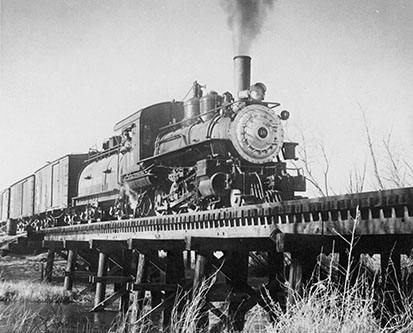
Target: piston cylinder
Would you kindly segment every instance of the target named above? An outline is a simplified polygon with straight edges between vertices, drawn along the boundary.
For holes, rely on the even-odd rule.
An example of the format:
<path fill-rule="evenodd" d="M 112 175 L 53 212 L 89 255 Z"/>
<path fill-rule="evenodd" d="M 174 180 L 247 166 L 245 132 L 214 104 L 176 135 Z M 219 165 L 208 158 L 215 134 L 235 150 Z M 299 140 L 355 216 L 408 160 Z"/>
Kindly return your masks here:
<path fill-rule="evenodd" d="M 201 194 L 205 197 L 217 196 L 221 196 L 224 195 L 227 190 L 226 188 L 227 178 L 227 174 L 220 172 L 214 174 L 211 178 L 207 177 L 204 177 L 204 178 L 200 180 L 198 189 Z"/>

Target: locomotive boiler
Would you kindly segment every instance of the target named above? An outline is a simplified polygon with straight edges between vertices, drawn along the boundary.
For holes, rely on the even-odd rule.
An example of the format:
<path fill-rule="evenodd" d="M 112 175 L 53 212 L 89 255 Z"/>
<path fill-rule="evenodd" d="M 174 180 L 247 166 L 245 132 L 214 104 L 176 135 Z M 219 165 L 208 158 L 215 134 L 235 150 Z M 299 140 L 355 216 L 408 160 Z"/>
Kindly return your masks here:
<path fill-rule="evenodd" d="M 165 214 L 269 202 L 294 199 L 296 191 L 305 191 L 305 179 L 297 169 L 295 175 L 290 175 L 287 171 L 286 159 L 295 159 L 295 142 L 285 142 L 282 121 L 288 119 L 289 115 L 288 111 L 277 112 L 279 103 L 265 101 L 266 86 L 262 83 L 250 84 L 250 74 L 251 58 L 247 56 L 236 56 L 234 60 L 236 94 L 235 99 L 228 91 L 220 95 L 213 91 L 204 94 L 202 88 L 196 81 L 193 85 L 193 96 L 185 102 L 168 102 L 153 105 L 138 111 L 115 125 L 115 131 L 121 131 L 122 143 L 120 150 L 120 181 L 122 185 L 120 201 L 125 205 L 132 206 L 134 216 L 144 216 L 152 214 Z"/>

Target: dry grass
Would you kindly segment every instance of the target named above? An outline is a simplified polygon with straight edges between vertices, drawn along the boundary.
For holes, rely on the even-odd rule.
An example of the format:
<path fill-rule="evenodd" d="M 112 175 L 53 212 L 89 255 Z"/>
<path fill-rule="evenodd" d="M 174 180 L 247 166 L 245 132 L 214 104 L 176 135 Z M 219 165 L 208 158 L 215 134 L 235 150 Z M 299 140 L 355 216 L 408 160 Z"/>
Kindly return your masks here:
<path fill-rule="evenodd" d="M 271 322 L 267 313 L 257 305 L 247 315 L 243 332 L 278 333 L 284 332 L 291 333 L 348 333 L 352 332 L 367 333 L 413 332 L 413 302 L 405 295 L 402 300 L 404 310 L 396 313 L 388 312 L 384 306 L 384 299 L 377 293 L 375 275 L 366 277 L 361 270 L 356 278 L 349 274 L 344 274 L 349 281 L 343 285 L 335 282 L 330 275 L 325 279 L 308 285 L 303 294 L 293 293 L 294 302 L 288 304 L 287 309 L 282 309 L 278 303 L 272 302 L 269 306 L 277 318 L 276 322 Z M 207 332 L 207 327 L 203 325 L 203 317 L 205 313 L 205 297 L 212 284 L 213 278 L 205 281 L 194 295 L 191 301 L 187 292 L 176 299 L 171 322 L 170 332 L 186 333 Z M 230 333 L 235 332 L 230 323 L 223 321 L 221 328 L 216 332 L 225 332 Z M 148 332 L 152 326 L 146 321 L 146 326 L 140 326 L 138 332 Z M 115 332 L 131 332 L 119 330 Z M 266 299 L 271 298 L 267 294 Z"/>
<path fill-rule="evenodd" d="M 74 294 L 72 292 L 64 290 L 63 287 L 36 282 L 19 281 L 15 282 L 3 281 L 0 284 L 0 301 L 27 301 L 31 302 L 54 303 L 67 303 L 73 301 Z"/>
<path fill-rule="evenodd" d="M 69 323 L 65 319 L 62 308 L 59 306 L 50 306 L 52 305 L 41 306 L 35 309 L 26 302 L 20 302 L 16 303 L 13 303 L 3 310 L 0 316 L 0 320 L 3 325 L 0 325 L 0 332 L 17 333 L 70 333 L 74 332 L 85 333 L 102 333 L 107 331 L 105 330 L 95 330 L 92 324 L 88 322 L 82 326 L 75 323 L 75 328 Z"/>
<path fill-rule="evenodd" d="M 143 308 L 140 314 L 140 316 L 136 322 L 132 322 L 132 307 L 130 307 L 125 315 L 119 314 L 115 319 L 112 325 L 108 331 L 108 333 L 139 333 L 158 332 L 157 325 L 153 323 L 150 316 L 151 310 L 149 299 L 144 299 L 142 304 Z"/>
<path fill-rule="evenodd" d="M 274 322 L 270 322 L 268 314 L 258 306 L 254 307 L 247 315 L 243 332 L 266 333 L 313 333 L 348 333 L 352 332 L 367 333 L 413 332 L 413 304 L 407 296 L 402 296 L 403 311 L 391 314 L 384 311 L 384 303 L 373 287 L 374 281 L 370 281 L 360 274 L 352 283 L 348 283 L 348 288 L 344 290 L 342 285 L 336 284 L 330 276 L 321 281 L 316 281 L 307 287 L 302 295 L 295 293 L 293 302 L 284 310 L 276 303 L 269 304 L 278 319 Z M 206 295 L 214 281 L 214 276 L 204 281 L 192 297 L 189 292 L 183 292 L 176 298 L 171 319 L 170 332 L 184 333 L 207 332 L 207 328 L 204 324 L 206 300 Z M 8 332 L 38 332 L 42 333 L 55 332 L 70 332 L 68 326 L 63 322 L 61 313 L 57 310 L 51 315 L 45 316 L 37 311 L 29 310 L 23 302 L 11 304 L 1 315 L 1 320 L 7 319 Z M 149 304 L 145 304 L 140 318 L 132 326 L 129 312 L 124 316 L 119 316 L 108 332 L 115 333 L 133 333 L 159 332 L 158 326 L 151 321 L 151 312 Z M 235 332 L 230 323 L 223 321 L 222 326 L 215 332 L 223 332 L 230 333 Z M 78 328 L 77 332 L 91 333 L 98 331 L 91 327 Z M 37 293 L 27 291 L 26 297 Z M 37 295 L 31 299 L 41 299 Z M 383 316 L 387 317 L 386 322 L 382 320 Z"/>
<path fill-rule="evenodd" d="M 208 322 L 204 320 L 208 313 L 206 308 L 206 296 L 211 287 L 215 282 L 216 278 L 216 274 L 214 274 L 208 278 L 204 280 L 194 292 L 190 291 L 182 294 L 178 294 L 172 311 L 170 329 L 171 332 L 181 333 L 194 332 L 207 332 L 209 327 L 205 326 Z"/>
<path fill-rule="evenodd" d="M 369 287 L 360 283 L 350 289 L 345 293 L 341 291 L 335 286 L 327 280 L 316 283 L 306 290 L 303 296 L 295 295 L 295 300 L 294 304 L 290 304 L 284 313 L 278 306 L 273 308 L 279 320 L 266 332 L 289 332 L 293 333 L 316 332 L 380 332 L 380 325 L 374 315 L 374 301 L 372 293 L 369 292 Z"/>

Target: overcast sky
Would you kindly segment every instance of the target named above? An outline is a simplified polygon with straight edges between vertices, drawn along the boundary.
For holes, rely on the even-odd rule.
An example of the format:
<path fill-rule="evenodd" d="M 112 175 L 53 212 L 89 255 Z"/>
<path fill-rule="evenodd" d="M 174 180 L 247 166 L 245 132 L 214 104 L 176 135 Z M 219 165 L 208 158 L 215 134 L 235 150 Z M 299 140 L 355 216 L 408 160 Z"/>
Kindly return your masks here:
<path fill-rule="evenodd" d="M 75 0 L 1 0 L 0 191 L 51 161 L 69 153 L 85 152 L 92 146 L 113 135 L 113 124 L 140 108 L 162 101 L 184 98 L 194 79 L 218 92 L 233 91 L 233 49 L 232 36 L 220 1 L 184 0 L 99 1 Z M 280 0 L 274 3 L 250 51 L 252 58 L 252 82 L 263 81 L 268 87 L 267 100 L 279 102 L 292 113 L 286 128 L 289 137 L 300 142 L 300 131 L 305 134 L 309 144 L 323 143 L 330 160 L 330 176 L 336 190 L 345 192 L 345 180 L 354 164 L 362 165 L 368 153 L 361 109 L 364 110 L 373 138 L 378 147 L 383 137 L 392 132 L 393 143 L 404 157 L 412 151 L 413 69 L 413 1 L 361 0 Z M 311 156 L 314 170 L 322 171 L 321 156 Z"/>

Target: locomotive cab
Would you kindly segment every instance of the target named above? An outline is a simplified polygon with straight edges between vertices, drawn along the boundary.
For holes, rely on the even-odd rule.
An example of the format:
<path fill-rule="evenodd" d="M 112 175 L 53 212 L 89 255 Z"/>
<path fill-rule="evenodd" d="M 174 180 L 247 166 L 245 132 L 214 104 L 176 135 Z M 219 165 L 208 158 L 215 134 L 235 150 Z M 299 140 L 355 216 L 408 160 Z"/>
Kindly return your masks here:
<path fill-rule="evenodd" d="M 153 105 L 140 110 L 116 124 L 113 130 L 122 132 L 124 149 L 120 151 L 124 153 L 124 161 L 122 168 L 122 174 L 126 174 L 137 171 L 139 161 L 152 157 L 154 154 L 154 148 L 156 137 L 161 128 L 182 121 L 184 117 L 183 102 L 171 101 L 173 102 L 166 102 Z"/>

